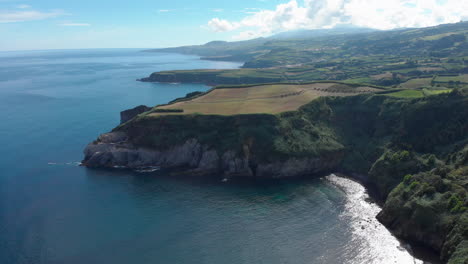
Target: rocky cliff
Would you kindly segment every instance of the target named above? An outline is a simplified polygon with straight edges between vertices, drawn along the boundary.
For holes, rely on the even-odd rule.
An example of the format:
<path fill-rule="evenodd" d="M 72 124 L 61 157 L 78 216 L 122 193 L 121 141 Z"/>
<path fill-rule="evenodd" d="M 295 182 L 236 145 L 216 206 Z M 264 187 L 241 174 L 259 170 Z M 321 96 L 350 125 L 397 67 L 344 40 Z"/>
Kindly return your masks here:
<path fill-rule="evenodd" d="M 267 162 L 256 160 L 246 144 L 242 153 L 232 150 L 219 151 L 202 144 L 193 138 L 182 143 L 166 149 L 154 149 L 136 146 L 128 140 L 128 136 L 122 132 L 112 132 L 101 135 L 95 142 L 91 143 L 85 148 L 83 165 L 88 167 L 129 168 L 136 169 L 156 166 L 166 168 L 171 168 L 188 173 L 200 175 L 208 175 L 213 174 L 220 175 L 225 178 L 237 176 L 274 178 L 285 177 L 296 177 L 334 170 L 341 161 L 341 152 L 314 158 L 298 158 L 280 159 Z"/>
<path fill-rule="evenodd" d="M 132 119 L 138 115 L 142 113 L 146 112 L 153 109 L 144 105 L 140 105 L 132 109 L 129 109 L 121 112 L 120 114 L 121 124 L 122 124 Z"/>

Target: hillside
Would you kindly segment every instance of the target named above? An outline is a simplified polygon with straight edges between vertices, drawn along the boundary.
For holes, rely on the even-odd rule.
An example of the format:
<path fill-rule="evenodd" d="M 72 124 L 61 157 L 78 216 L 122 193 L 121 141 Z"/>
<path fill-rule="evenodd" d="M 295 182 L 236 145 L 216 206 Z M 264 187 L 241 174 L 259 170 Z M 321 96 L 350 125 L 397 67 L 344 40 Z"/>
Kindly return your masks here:
<path fill-rule="evenodd" d="M 353 83 L 361 83 L 386 86 L 404 86 L 406 82 L 421 82 L 428 86 L 462 87 L 467 85 L 468 67 L 465 62 L 468 58 L 468 22 L 455 23 L 426 28 L 352 33 L 346 34 L 328 34 L 310 37 L 305 34 L 304 38 L 290 37 L 251 40 L 242 42 L 212 42 L 205 45 L 155 50 L 162 52 L 176 52 L 199 55 L 206 59 L 245 61 L 242 69 L 226 70 L 198 70 L 157 72 L 140 80 L 154 82 L 199 82 L 212 85 L 281 82 L 304 82 L 320 80 L 338 80 Z"/>

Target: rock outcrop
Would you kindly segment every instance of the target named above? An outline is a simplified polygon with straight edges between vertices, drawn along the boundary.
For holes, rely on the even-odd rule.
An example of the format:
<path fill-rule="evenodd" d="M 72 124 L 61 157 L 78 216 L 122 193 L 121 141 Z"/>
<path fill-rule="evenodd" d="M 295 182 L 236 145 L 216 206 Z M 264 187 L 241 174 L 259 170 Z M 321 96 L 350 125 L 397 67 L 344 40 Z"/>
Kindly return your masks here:
<path fill-rule="evenodd" d="M 120 123 L 122 124 L 132 119 L 138 115 L 142 113 L 146 112 L 152 109 L 153 108 L 143 105 L 141 105 L 134 108 L 123 111 L 120 114 L 120 119 L 121 119 Z"/>
<path fill-rule="evenodd" d="M 293 158 L 266 163 L 259 163 L 246 152 L 239 154 L 232 150 L 228 150 L 222 153 L 201 144 L 195 139 L 190 139 L 180 145 L 164 150 L 160 150 L 138 147 L 129 142 L 125 133 L 121 132 L 112 132 L 101 135 L 95 142 L 89 144 L 84 151 L 85 157 L 82 164 L 88 167 L 127 168 L 135 169 L 156 166 L 181 170 L 198 175 L 220 174 L 224 177 L 233 177 L 237 176 L 273 178 L 290 177 L 300 176 L 334 170 L 341 161 L 342 153 L 316 158 Z"/>

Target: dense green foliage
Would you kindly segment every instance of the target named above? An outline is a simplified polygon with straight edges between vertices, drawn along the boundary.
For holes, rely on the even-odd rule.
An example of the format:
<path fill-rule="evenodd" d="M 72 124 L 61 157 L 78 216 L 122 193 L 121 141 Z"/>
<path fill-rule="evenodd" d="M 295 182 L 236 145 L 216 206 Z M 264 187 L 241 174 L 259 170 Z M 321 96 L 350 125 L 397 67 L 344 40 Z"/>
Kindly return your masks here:
<path fill-rule="evenodd" d="M 253 152 L 260 159 L 271 157 L 266 153 L 271 149 L 271 145 L 274 139 L 279 133 L 277 126 L 279 121 L 277 117 L 265 114 L 251 115 L 225 116 L 196 115 L 166 115 L 155 117 L 139 117 L 137 120 L 117 129 L 126 131 L 135 144 L 160 149 L 165 149 L 179 144 L 193 138 L 197 139 L 202 144 L 210 147 L 216 149 L 221 152 L 233 149 L 239 152 L 242 152 L 242 146 L 250 141 L 255 141 L 256 151 Z"/>
<path fill-rule="evenodd" d="M 468 257 L 467 253 L 468 249 L 468 199 L 467 195 L 468 179 L 468 148 L 466 145 L 464 149 L 444 157 L 438 166 L 433 169 L 406 175 L 403 180 L 390 194 L 385 204 L 384 209 L 378 216 L 380 220 L 393 229 L 399 236 L 416 241 L 425 241 L 425 244 L 437 250 L 441 250 L 441 257 L 446 260 L 451 256 L 449 263 L 466 263 Z"/>

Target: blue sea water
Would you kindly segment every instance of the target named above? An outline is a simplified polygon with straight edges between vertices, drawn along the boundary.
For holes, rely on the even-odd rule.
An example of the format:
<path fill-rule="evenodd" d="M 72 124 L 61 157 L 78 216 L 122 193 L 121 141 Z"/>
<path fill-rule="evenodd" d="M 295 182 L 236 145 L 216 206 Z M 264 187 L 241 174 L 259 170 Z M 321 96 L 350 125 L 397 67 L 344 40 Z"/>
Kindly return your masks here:
<path fill-rule="evenodd" d="M 0 52 L 0 263 L 10 264 L 29 263 L 168 263 L 411 263 L 416 262 L 391 234 L 374 219 L 378 206 L 368 202 L 364 188 L 357 183 L 331 175 L 327 178 L 296 181 L 252 182 L 223 182 L 195 177 L 171 178 L 161 172 L 143 173 L 120 170 L 92 170 L 78 166 L 85 146 L 99 135 L 118 125 L 120 111 L 142 104 L 153 105 L 164 103 L 193 91 L 202 91 L 210 88 L 199 84 L 165 84 L 136 82 L 137 78 L 148 76 L 151 72 L 163 70 L 204 68 L 239 68 L 239 63 L 202 61 L 198 57 L 174 54 L 146 53 L 131 49 Z"/>

